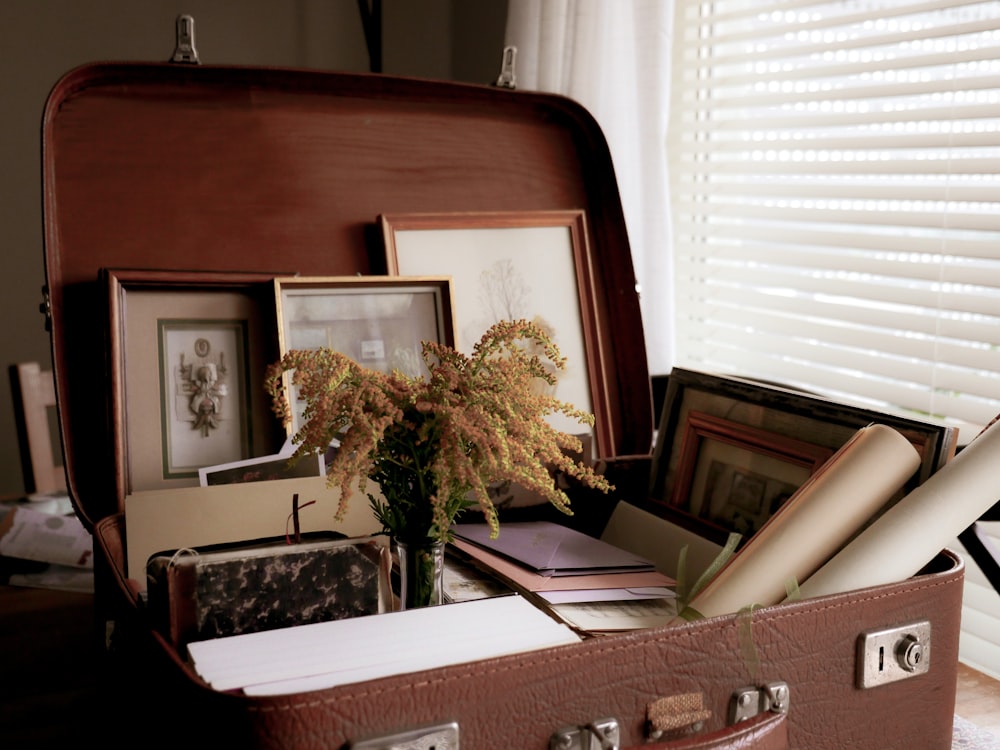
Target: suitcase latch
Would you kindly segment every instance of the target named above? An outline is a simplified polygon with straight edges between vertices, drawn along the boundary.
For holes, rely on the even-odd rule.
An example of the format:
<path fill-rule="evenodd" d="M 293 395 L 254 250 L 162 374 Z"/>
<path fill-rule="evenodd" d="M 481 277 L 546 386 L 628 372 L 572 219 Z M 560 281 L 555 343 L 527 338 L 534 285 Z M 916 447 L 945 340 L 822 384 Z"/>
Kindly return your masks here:
<path fill-rule="evenodd" d="M 508 46 L 503 49 L 500 73 L 494 85 L 501 88 L 516 89 L 515 62 L 517 48 L 513 46 Z"/>
<path fill-rule="evenodd" d="M 759 687 L 751 686 L 738 689 L 731 696 L 728 715 L 728 724 L 732 725 L 751 718 L 761 713 L 767 712 L 783 714 L 789 713 L 790 693 L 787 683 L 783 682 L 772 682 Z"/>
<path fill-rule="evenodd" d="M 553 734 L 550 739 L 549 750 L 618 750 L 620 741 L 620 729 L 617 720 L 612 718 L 608 718 L 589 723 L 585 725 L 566 727 Z"/>
<path fill-rule="evenodd" d="M 176 22 L 176 43 L 171 62 L 198 65 L 200 61 L 195 46 L 194 18 L 190 15 L 185 14 L 177 17 Z"/>
<path fill-rule="evenodd" d="M 878 630 L 866 631 L 858 638 L 857 653 L 857 687 L 865 689 L 897 681 L 925 673 L 930 669 L 931 627 L 929 620 L 907 625 Z"/>

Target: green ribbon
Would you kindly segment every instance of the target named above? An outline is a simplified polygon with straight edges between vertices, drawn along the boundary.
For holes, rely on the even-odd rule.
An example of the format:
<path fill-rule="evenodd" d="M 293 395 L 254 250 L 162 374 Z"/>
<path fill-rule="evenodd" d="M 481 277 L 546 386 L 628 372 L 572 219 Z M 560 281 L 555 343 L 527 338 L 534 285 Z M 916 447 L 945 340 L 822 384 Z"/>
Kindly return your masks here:
<path fill-rule="evenodd" d="M 759 655 L 754 642 L 752 628 L 752 621 L 753 611 L 760 605 L 748 605 L 737 612 L 737 634 L 740 653 L 752 681 L 756 684 L 757 676 L 759 672 L 760 664 Z"/>
<path fill-rule="evenodd" d="M 731 533 L 721 551 L 689 589 L 687 582 L 687 545 L 681 549 L 678 557 L 676 591 L 678 605 L 678 616 L 687 621 L 701 620 L 704 616 L 689 604 L 732 556 L 742 537 L 737 533 Z M 751 678 L 755 680 L 760 670 L 760 660 L 753 636 L 753 612 L 762 605 L 750 604 L 737 612 L 737 634 L 740 654 Z M 797 580 L 793 577 L 785 581 L 786 594 L 790 600 L 799 600 L 801 596 Z"/>
<path fill-rule="evenodd" d="M 676 593 L 678 612 L 678 616 L 685 620 L 690 621 L 703 618 L 702 614 L 690 606 L 690 603 L 732 556 L 742 538 L 740 533 L 730 533 L 724 546 L 708 567 L 689 589 L 687 583 L 687 544 L 680 551 L 678 559 L 676 582 Z"/>
<path fill-rule="evenodd" d="M 797 581 L 794 577 L 787 580 L 785 585 L 787 598 L 788 601 L 797 601 L 802 598 L 799 586 Z"/>

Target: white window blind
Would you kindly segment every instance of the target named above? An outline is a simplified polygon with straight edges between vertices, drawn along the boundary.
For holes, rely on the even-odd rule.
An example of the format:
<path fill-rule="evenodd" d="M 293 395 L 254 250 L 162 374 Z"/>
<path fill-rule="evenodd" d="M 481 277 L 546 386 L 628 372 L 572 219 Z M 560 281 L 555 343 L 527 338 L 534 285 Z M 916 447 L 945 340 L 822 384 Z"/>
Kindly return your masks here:
<path fill-rule="evenodd" d="M 1000 411 L 1000 2 L 963 3 L 928 0 L 862 0 L 839 2 L 740 0 L 677 0 L 669 146 L 675 249 L 678 365 L 766 379 L 886 411 L 943 418 L 961 426 L 963 443 Z"/>

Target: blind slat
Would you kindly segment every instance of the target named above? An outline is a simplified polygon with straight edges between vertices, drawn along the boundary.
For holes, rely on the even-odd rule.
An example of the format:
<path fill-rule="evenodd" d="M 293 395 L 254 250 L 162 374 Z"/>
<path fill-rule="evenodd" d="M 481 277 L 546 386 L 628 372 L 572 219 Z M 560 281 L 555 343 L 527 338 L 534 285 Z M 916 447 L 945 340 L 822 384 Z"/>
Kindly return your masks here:
<path fill-rule="evenodd" d="M 931 284 L 966 285 L 980 287 L 989 294 L 994 286 L 1000 290 L 1000 261 L 987 264 L 979 263 L 972 259 L 957 258 L 946 264 L 929 259 L 925 262 L 916 262 L 912 252 L 902 253 L 871 253 L 853 252 L 849 258 L 851 272 L 868 276 L 899 280 L 905 279 L 917 284 Z M 715 255 L 727 260 L 740 269 L 749 266 L 796 269 L 801 273 L 837 273 L 844 267 L 844 249 L 802 248 L 788 244 L 788 238 L 782 243 L 755 243 L 749 240 Z M 678 261 L 678 269 L 686 273 L 696 273 L 691 267 L 683 265 L 687 259 L 681 257 Z M 926 299 L 927 291 L 914 291 L 914 304 Z"/>
<path fill-rule="evenodd" d="M 1000 159 L 989 156 L 957 158 L 911 159 L 883 160 L 863 158 L 863 154 L 857 152 L 857 158 L 851 161 L 821 161 L 814 158 L 800 161 L 764 162 L 742 160 L 729 162 L 713 160 L 697 159 L 694 153 L 678 159 L 676 176 L 694 177 L 696 167 L 701 167 L 702 176 L 710 164 L 713 173 L 723 176 L 762 176 L 815 175 L 819 174 L 859 176 L 874 175 L 922 177 L 927 174 L 964 175 L 995 175 L 1000 167 Z M 711 187 L 703 182 L 700 189 L 693 194 L 711 195 Z"/>
<path fill-rule="evenodd" d="M 762 225 L 713 223 L 709 237 L 705 236 L 706 229 L 701 217 L 688 215 L 675 217 L 675 232 L 684 245 L 709 241 L 727 242 L 731 252 L 737 252 L 735 240 L 742 240 L 748 254 L 757 252 L 750 245 L 757 247 L 764 243 L 773 246 L 791 245 L 810 247 L 894 253 L 910 253 L 913 266 L 925 262 L 920 256 L 936 256 L 945 253 L 956 259 L 997 259 L 997 238 L 988 235 L 980 239 L 966 239 L 925 235 L 878 232 L 878 228 L 868 227 L 797 225 L 786 223 L 778 233 L 772 226 Z M 753 262 L 756 257 L 746 257 L 746 262 Z M 841 254 L 839 263 L 846 262 Z"/>
<path fill-rule="evenodd" d="M 752 182 L 753 196 L 759 199 L 791 197 L 805 199 L 848 200 L 868 199 L 877 201 L 891 199 L 901 202 L 910 201 L 950 201 L 984 203 L 994 203 L 1000 200 L 1000 181 L 987 183 L 960 185 L 946 184 L 917 184 L 893 181 L 887 178 L 878 182 L 867 180 L 863 182 L 844 180 L 809 181 L 779 178 L 757 179 Z M 715 198 L 736 197 L 748 197 L 748 181 L 736 179 L 725 181 L 718 179 L 712 183 L 711 191 L 703 191 Z"/>
<path fill-rule="evenodd" d="M 952 230 L 1000 232 L 1000 214 L 961 212 L 956 209 L 943 214 L 918 210 L 909 211 L 879 210 L 878 206 L 872 206 L 867 210 L 854 210 L 836 207 L 817 209 L 780 205 L 762 205 L 745 202 L 731 202 L 713 201 L 716 210 L 730 218 L 778 222 L 790 219 L 790 214 L 794 211 L 794 222 L 799 225 L 807 223 L 850 225 L 870 225 L 905 229 L 914 227 L 931 228 L 947 228 Z M 695 212 L 694 203 L 678 203 L 678 211 Z M 705 207 L 704 200 L 701 204 L 703 212 Z"/>
<path fill-rule="evenodd" d="M 803 57 L 800 65 L 780 70 L 781 79 L 788 82 L 799 81 L 812 81 L 823 79 L 861 77 L 884 70 L 884 62 L 878 56 L 860 56 L 860 61 L 842 62 L 840 57 L 817 56 L 814 49 L 809 48 L 809 56 Z M 894 57 L 893 69 L 898 71 L 919 68 L 938 68 L 992 61 L 997 59 L 998 48 L 987 43 L 969 48 Z M 714 73 L 713 84 L 720 88 L 759 85 L 773 80 L 774 66 L 759 64 L 751 72 L 739 67 L 740 72 L 725 75 Z M 700 86 L 697 82 L 698 77 L 712 68 L 696 59 L 690 61 L 684 72 L 681 87 L 684 91 L 698 90 Z M 787 51 L 775 51 L 772 55 L 786 57 Z M 734 58 L 734 65 L 743 61 L 739 58 Z M 719 63 L 718 58 L 712 66 Z M 764 58 L 758 58 L 758 63 Z"/>
<path fill-rule="evenodd" d="M 985 346 L 997 346 L 996 339 L 998 326 L 995 318 L 963 318 L 943 315 L 917 314 L 912 310 L 904 312 L 897 309 L 873 308 L 845 305 L 815 297 L 794 297 L 783 295 L 763 295 L 756 291 L 730 287 L 719 287 L 714 295 L 695 300 L 682 296 L 677 299 L 690 313 L 688 325 L 693 326 L 708 321 L 737 325 L 753 308 L 762 308 L 797 317 L 812 316 L 859 326 L 872 325 L 876 319 L 881 326 L 894 329 L 905 335 L 938 336 L 945 339 L 979 342 Z M 752 338 L 747 338 L 748 349 L 754 345 Z M 691 278 L 689 284 L 697 284 L 697 279 Z"/>
<path fill-rule="evenodd" d="M 721 112 L 742 108 L 760 109 L 767 107 L 797 106 L 813 102 L 828 103 L 835 100 L 863 100 L 896 99 L 952 93 L 956 91 L 995 90 L 1000 87 L 1000 80 L 995 76 L 977 76 L 957 81 L 943 76 L 928 80 L 923 78 L 917 80 L 888 83 L 866 83 L 862 81 L 850 86 L 848 81 L 844 81 L 838 86 L 819 86 L 803 90 L 792 86 L 784 87 L 776 91 L 764 90 L 752 85 L 743 91 L 738 87 L 729 87 L 739 93 L 728 91 L 720 98 Z"/>
<path fill-rule="evenodd" d="M 706 112 L 694 107 L 689 110 L 674 108 L 677 126 L 672 131 L 673 140 L 690 140 L 687 135 L 701 140 L 716 133 L 752 133 L 757 131 L 839 127 L 873 125 L 948 122 L 954 120 L 970 123 L 981 120 L 991 120 L 997 117 L 996 105 L 980 105 L 955 102 L 944 106 L 934 99 L 901 110 L 888 108 L 840 108 L 816 106 L 809 108 L 781 110 L 764 110 L 754 112 L 754 119 L 750 121 L 737 110 L 728 110 L 723 102 L 713 112 L 710 126 L 705 121 Z"/>
<path fill-rule="evenodd" d="M 716 139 L 711 145 L 705 144 L 693 137 L 688 148 L 688 156 L 710 156 L 716 158 L 730 158 L 734 155 L 743 156 L 757 152 L 788 152 L 821 150 L 853 152 L 862 149 L 871 153 L 886 153 L 927 149 L 968 148 L 1000 148 L 1000 129 L 987 132 L 961 132 L 957 133 L 941 132 L 914 134 L 899 133 L 885 134 L 865 132 L 856 132 L 833 137 L 825 133 L 808 133 L 797 130 L 795 141 L 781 140 L 768 141 L 726 140 Z"/>

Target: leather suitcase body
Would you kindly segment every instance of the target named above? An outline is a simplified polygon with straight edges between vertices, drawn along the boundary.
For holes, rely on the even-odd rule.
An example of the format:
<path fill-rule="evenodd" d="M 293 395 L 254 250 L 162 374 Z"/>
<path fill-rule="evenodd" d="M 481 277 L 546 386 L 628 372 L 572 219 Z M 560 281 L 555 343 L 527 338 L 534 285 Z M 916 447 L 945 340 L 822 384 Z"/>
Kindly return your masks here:
<path fill-rule="evenodd" d="M 490 87 L 359 74 L 167 64 L 100 63 L 72 70 L 54 86 L 43 121 L 43 190 L 48 298 L 56 383 L 71 495 L 82 519 L 94 532 L 99 562 L 98 607 L 119 628 L 109 661 L 106 732 L 111 743 L 126 715 L 147 729 L 123 739 L 144 746 L 300 748 L 385 747 L 543 748 L 660 746 L 664 747 L 947 748 L 951 746 L 963 574 L 962 559 L 945 550 L 920 575 L 899 583 L 685 624 L 589 639 L 573 645 L 299 694 L 254 698 L 211 690 L 161 635 L 143 626 L 139 599 L 125 574 L 125 440 L 113 418 L 119 390 L 100 359 L 109 357 L 102 269 L 138 269 L 169 283 L 191 271 L 240 274 L 356 275 L 382 272 L 369 235 L 379 213 L 585 210 L 600 357 L 594 368 L 607 392 L 605 458 L 640 456 L 650 452 L 653 417 L 637 292 L 613 166 L 601 131 L 581 106 L 560 97 Z M 924 673 L 876 687 L 858 687 L 858 639 L 865 633 L 915 623 L 929 627 Z M 751 717 L 730 727 L 734 709 Z"/>

